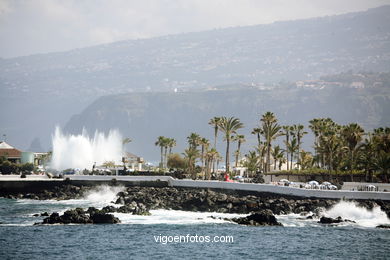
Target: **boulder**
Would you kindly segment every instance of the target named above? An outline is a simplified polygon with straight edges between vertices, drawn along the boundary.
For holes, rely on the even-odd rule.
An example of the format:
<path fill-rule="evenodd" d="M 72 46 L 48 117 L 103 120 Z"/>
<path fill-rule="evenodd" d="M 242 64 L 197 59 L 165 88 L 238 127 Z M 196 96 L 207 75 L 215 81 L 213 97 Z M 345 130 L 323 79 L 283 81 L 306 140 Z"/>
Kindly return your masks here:
<path fill-rule="evenodd" d="M 340 216 L 336 218 L 324 217 L 325 216 L 321 217 L 319 222 L 317 223 L 326 224 L 330 224 L 339 223 L 343 222 L 342 218 Z"/>
<path fill-rule="evenodd" d="M 375 227 L 377 228 L 390 229 L 390 224 L 382 224 L 377 226 Z"/>
<path fill-rule="evenodd" d="M 230 220 L 234 222 L 242 225 L 261 226 L 281 226 L 283 225 L 279 222 L 277 220 L 273 214 L 271 210 L 262 210 L 258 212 L 257 212 L 246 217 L 238 218 L 234 218 Z"/>
<path fill-rule="evenodd" d="M 59 213 L 55 212 L 53 213 L 49 216 L 50 217 L 44 219 L 42 223 L 43 224 L 54 224 L 63 223 L 60 217 Z"/>
<path fill-rule="evenodd" d="M 120 220 L 118 218 L 111 214 L 101 213 L 96 213 L 92 215 L 91 214 L 90 218 L 94 224 L 115 224 L 120 223 Z"/>
<path fill-rule="evenodd" d="M 64 213 L 60 218 L 62 222 L 60 223 L 68 224 L 73 223 L 80 224 L 84 224 L 91 223 L 89 217 L 84 210 L 80 208 L 75 208 L 77 209 L 69 210 L 65 211 Z"/>
<path fill-rule="evenodd" d="M 342 219 L 339 215 L 337 218 L 323 217 L 325 216 L 321 217 L 319 222 L 317 223 L 326 224 L 336 224 L 344 222 L 357 223 L 354 221 L 346 219 Z"/>
<path fill-rule="evenodd" d="M 52 213 L 49 217 L 45 218 L 41 224 L 97 224 L 101 224 L 105 223 L 110 224 L 120 223 L 119 219 L 110 214 L 102 212 L 95 208 L 91 207 L 86 211 L 80 208 L 73 209 L 65 211 L 63 215 L 60 216 L 57 212 Z"/>

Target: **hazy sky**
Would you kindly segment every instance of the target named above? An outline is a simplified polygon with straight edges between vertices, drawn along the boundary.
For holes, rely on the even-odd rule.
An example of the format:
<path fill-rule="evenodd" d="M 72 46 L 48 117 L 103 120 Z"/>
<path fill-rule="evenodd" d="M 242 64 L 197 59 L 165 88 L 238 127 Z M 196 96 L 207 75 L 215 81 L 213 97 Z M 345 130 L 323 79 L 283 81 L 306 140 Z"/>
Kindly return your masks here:
<path fill-rule="evenodd" d="M 65 50 L 128 39 L 147 38 L 155 36 L 213 29 L 218 28 L 268 23 L 281 20 L 289 20 L 345 13 L 364 10 L 383 5 L 390 4 L 390 0 L 255 0 L 0 0 L 0 57 L 11 57 Z"/>

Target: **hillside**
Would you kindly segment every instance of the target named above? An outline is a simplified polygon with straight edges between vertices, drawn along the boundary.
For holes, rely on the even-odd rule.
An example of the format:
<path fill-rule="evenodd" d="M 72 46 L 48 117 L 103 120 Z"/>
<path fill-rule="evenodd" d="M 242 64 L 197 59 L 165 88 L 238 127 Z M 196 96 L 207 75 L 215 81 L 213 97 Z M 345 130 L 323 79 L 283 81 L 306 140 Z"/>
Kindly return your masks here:
<path fill-rule="evenodd" d="M 142 90 L 150 90 L 180 87 L 193 87 L 207 85 L 217 85 L 241 82 L 274 82 L 307 79 L 349 70 L 360 71 L 390 71 L 390 5 L 362 12 L 312 19 L 282 22 L 265 25 L 242 27 L 176 35 L 142 40 L 125 41 L 59 53 L 55 53 L 0 60 L 1 93 L 16 93 L 21 90 L 27 93 L 37 91 L 47 94 L 71 95 L 76 93 L 86 95 L 104 95 L 137 89 Z"/>
<path fill-rule="evenodd" d="M 150 39 L 125 41 L 65 52 L 44 54 L 8 59 L 0 59 L 0 133 L 7 135 L 14 145 L 22 149 L 29 147 L 31 141 L 39 137 L 44 147 L 49 148 L 51 134 L 56 124 L 64 125 L 74 113 L 79 113 L 98 97 L 122 93 L 182 90 L 197 90 L 209 86 L 225 86 L 233 84 L 246 84 L 260 86 L 271 86 L 275 83 L 317 79 L 321 76 L 352 70 L 356 72 L 362 71 L 383 72 L 390 72 L 390 6 L 384 6 L 363 12 L 312 19 L 281 22 L 265 25 L 250 26 L 168 36 Z"/>
<path fill-rule="evenodd" d="M 175 138 L 178 142 L 178 147 L 174 150 L 182 152 L 186 145 L 186 137 L 192 132 L 196 132 L 212 140 L 213 136 L 212 127 L 208 125 L 209 119 L 215 116 L 238 116 L 246 126 L 242 133 L 246 135 L 247 142 L 244 146 L 244 152 L 256 144 L 255 138 L 250 133 L 254 127 L 259 124 L 260 115 L 267 111 L 273 111 L 279 119 L 281 124 L 288 124 L 299 123 L 307 125 L 308 121 L 316 117 L 330 117 L 340 124 L 345 124 L 351 122 L 358 122 L 368 130 L 380 126 L 388 126 L 390 119 L 390 87 L 368 87 L 361 89 L 350 87 L 338 87 L 317 89 L 297 87 L 289 85 L 280 86 L 269 89 L 241 85 L 231 86 L 228 91 L 224 87 L 194 92 L 186 92 L 136 93 L 103 97 L 94 102 L 80 114 L 73 117 L 68 123 L 65 130 L 69 132 L 80 133 L 84 126 L 91 133 L 97 129 L 107 131 L 112 128 L 118 128 L 124 136 L 129 137 L 133 140 L 129 147 L 134 151 L 148 159 L 159 160 L 159 149 L 153 145 L 157 137 L 161 135 Z M 305 149 L 310 149 L 313 140 L 309 137 L 305 137 L 306 141 Z"/>

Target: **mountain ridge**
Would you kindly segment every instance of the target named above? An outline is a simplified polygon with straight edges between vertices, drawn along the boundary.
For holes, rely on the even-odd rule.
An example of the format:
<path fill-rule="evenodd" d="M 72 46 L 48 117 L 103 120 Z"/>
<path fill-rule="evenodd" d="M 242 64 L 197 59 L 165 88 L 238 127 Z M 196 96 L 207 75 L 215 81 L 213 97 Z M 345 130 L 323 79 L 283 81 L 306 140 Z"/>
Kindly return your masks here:
<path fill-rule="evenodd" d="M 166 91 L 191 91 L 220 86 L 227 87 L 231 84 L 253 85 L 271 89 L 275 87 L 274 83 L 316 79 L 322 76 L 351 70 L 358 71 L 390 72 L 390 5 L 364 12 L 289 22 L 278 22 L 273 24 L 225 29 L 163 37 L 156 39 L 120 42 L 61 53 L 40 55 L 0 60 L 0 133 L 5 133 L 15 146 L 27 148 L 32 140 L 38 137 L 43 147 L 49 147 L 51 135 L 56 125 L 64 127 L 67 121 L 75 114 L 79 114 L 98 97 L 123 93 Z"/>

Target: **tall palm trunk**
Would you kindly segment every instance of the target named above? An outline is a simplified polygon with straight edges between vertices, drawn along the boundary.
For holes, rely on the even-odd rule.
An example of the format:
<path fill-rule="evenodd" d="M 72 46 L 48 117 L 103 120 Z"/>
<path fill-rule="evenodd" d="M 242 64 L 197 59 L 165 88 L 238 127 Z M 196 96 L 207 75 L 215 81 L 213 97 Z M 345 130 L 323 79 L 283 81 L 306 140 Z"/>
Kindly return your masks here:
<path fill-rule="evenodd" d="M 267 172 L 270 172 L 270 157 L 271 147 L 271 143 L 272 142 L 268 141 L 267 150 L 267 164 L 266 166 Z"/>
<path fill-rule="evenodd" d="M 167 154 L 168 150 L 166 146 L 165 148 L 164 157 L 165 161 L 164 159 L 164 165 L 163 163 L 165 169 L 166 167 L 167 169 Z"/>
<path fill-rule="evenodd" d="M 288 149 L 289 141 L 289 135 L 287 132 L 286 137 L 286 158 L 287 170 L 289 170 L 289 153 Z"/>
<path fill-rule="evenodd" d="M 237 169 L 238 164 L 238 160 L 240 152 L 241 142 L 239 139 L 238 144 L 237 151 L 235 161 L 235 166 Z"/>
<path fill-rule="evenodd" d="M 354 154 L 352 149 L 350 152 L 350 174 L 351 182 L 353 182 L 353 174 L 354 158 Z"/>
<path fill-rule="evenodd" d="M 297 161 L 298 169 L 299 171 L 301 167 L 300 162 L 300 133 L 298 133 L 297 136 Z"/>
<path fill-rule="evenodd" d="M 228 137 L 226 140 L 227 144 L 226 149 L 226 172 L 229 173 L 230 167 L 229 151 L 230 145 L 230 141 Z"/>
<path fill-rule="evenodd" d="M 218 130 L 218 126 L 216 125 L 214 129 L 215 130 L 214 137 L 214 147 L 216 150 L 217 138 Z"/>
<path fill-rule="evenodd" d="M 201 150 L 201 157 L 202 171 L 204 171 L 205 165 L 204 151 L 205 149 L 204 145 L 202 143 Z"/>
<path fill-rule="evenodd" d="M 163 156 L 163 146 L 160 146 L 161 159 L 160 166 L 162 169 L 163 167 L 164 164 L 162 163 L 164 163 Z"/>

